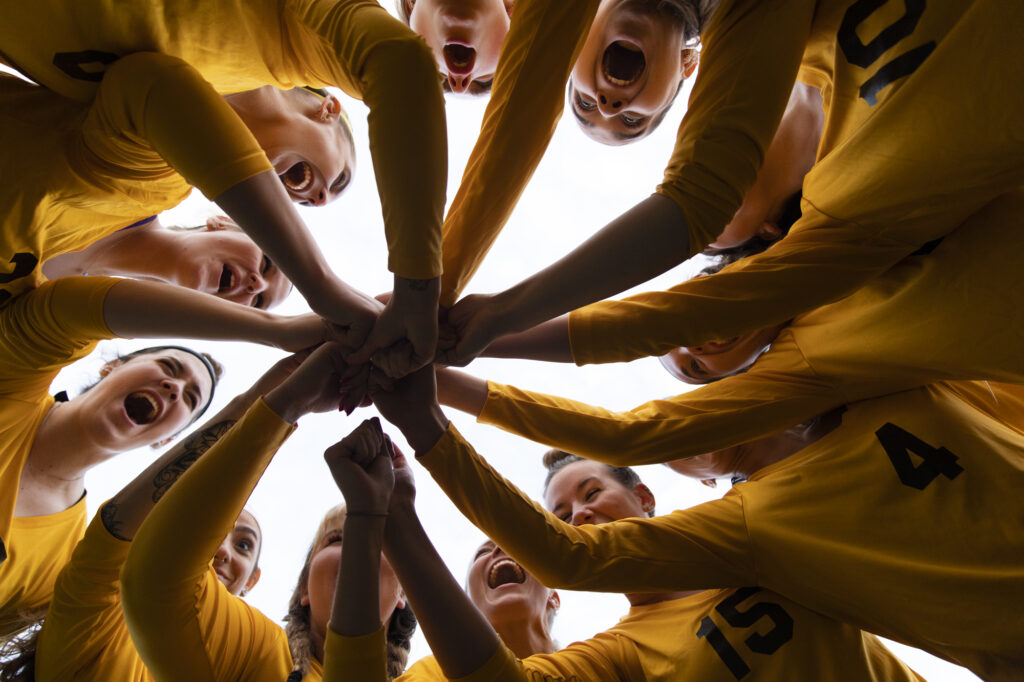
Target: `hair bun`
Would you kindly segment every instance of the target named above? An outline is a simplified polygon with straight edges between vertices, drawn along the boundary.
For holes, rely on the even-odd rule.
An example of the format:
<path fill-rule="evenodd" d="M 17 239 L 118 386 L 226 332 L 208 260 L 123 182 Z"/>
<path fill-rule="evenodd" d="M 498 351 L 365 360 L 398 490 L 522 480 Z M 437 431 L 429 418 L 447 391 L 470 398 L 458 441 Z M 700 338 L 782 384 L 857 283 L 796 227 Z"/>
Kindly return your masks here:
<path fill-rule="evenodd" d="M 557 467 L 560 462 L 568 458 L 578 459 L 578 457 L 564 451 L 556 449 L 550 449 L 543 455 L 542 462 L 544 467 L 550 470 Z"/>

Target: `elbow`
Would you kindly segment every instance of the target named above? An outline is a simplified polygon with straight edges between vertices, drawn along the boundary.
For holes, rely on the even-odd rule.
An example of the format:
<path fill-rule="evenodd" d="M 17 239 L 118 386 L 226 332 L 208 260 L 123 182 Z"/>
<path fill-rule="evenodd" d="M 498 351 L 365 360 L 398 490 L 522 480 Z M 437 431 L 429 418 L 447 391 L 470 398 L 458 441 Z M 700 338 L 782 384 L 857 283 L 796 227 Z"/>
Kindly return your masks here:
<path fill-rule="evenodd" d="M 192 67 L 179 58 L 155 52 L 136 52 L 121 57 L 107 68 L 101 86 L 108 88 L 114 86 L 129 87 L 134 90 L 147 89 L 155 84 L 184 71 L 191 71 Z"/>

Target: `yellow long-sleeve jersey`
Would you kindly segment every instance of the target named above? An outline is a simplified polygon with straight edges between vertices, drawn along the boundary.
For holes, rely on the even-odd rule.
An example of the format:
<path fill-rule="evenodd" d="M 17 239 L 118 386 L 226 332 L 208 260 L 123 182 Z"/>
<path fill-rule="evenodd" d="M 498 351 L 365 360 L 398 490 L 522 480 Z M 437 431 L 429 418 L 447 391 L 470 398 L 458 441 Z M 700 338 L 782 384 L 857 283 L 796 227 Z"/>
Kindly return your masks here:
<path fill-rule="evenodd" d="M 1024 361 L 1015 341 L 1024 337 L 1024 314 L 1020 306 L 1006 305 L 1006 295 L 1020 285 L 1019 253 L 1024 247 L 1024 192 L 1014 192 L 995 201 L 948 236 L 930 254 L 911 257 L 845 299 L 795 318 L 747 372 L 712 383 L 674 397 L 648 402 L 629 411 L 615 412 L 552 396 L 491 383 L 480 420 L 560 449 L 617 465 L 659 462 L 702 454 L 771 434 L 844 404 L 944 380 L 975 379 L 1024 382 Z M 721 299 L 733 273 L 728 271 L 686 282 L 673 289 L 590 306 L 570 315 L 570 334 L 574 358 L 580 363 L 619 361 L 663 352 L 688 340 L 687 324 L 681 322 L 680 311 L 711 311 Z M 745 280 L 752 292 L 760 286 L 753 277 Z"/>
<path fill-rule="evenodd" d="M 883 680 L 917 681 L 922 680 L 871 635 L 821 616 L 781 596 L 753 586 L 736 589 L 710 590 L 678 599 L 633 607 L 615 626 L 587 640 L 575 642 L 555 653 L 534 655 L 517 661 L 503 648 L 484 667 L 459 680 L 620 680 L 626 682 L 663 682 L 759 680 L 822 680 L 879 682 Z M 447 681 L 435 658 L 419 660 L 399 681 L 404 682 Z"/>
<path fill-rule="evenodd" d="M 1024 502 L 1018 492 L 1024 483 L 1024 435 L 990 415 L 1004 413 L 992 397 L 983 410 L 974 406 L 982 394 L 975 386 L 935 385 L 849 405 L 839 427 L 800 451 L 757 472 L 723 498 L 653 519 L 627 519 L 595 526 L 573 527 L 555 518 L 492 470 L 452 428 L 420 460 L 465 515 L 547 586 L 617 592 L 686 590 L 755 585 L 775 592 L 828 617 L 906 643 L 965 666 L 987 679 L 1013 679 L 1024 664 L 1022 621 L 1016 615 L 1024 593 L 1024 545 L 1021 535 Z M 1011 401 L 1009 417 L 1019 417 L 1019 400 Z M 1000 387 L 1019 396 L 1020 387 Z"/>
<path fill-rule="evenodd" d="M 112 66 L 89 104 L 76 102 L 7 74 L 0 74 L 0 145 L 6 151 L 0 159 L 0 173 L 11 180 L 0 185 L 0 262 L 0 304 L 43 281 L 40 265 L 52 256 L 81 249 L 123 227 L 170 208 L 188 196 L 192 183 L 213 198 L 235 183 L 272 168 L 262 149 L 235 113 L 196 71 L 178 59 L 157 54 L 135 55 Z M 192 146 L 180 145 L 182 135 L 188 135 Z"/>
<path fill-rule="evenodd" d="M 60 562 L 69 556 L 84 527 L 84 501 L 57 515 L 23 518 L 15 529 L 14 514 L 22 471 L 33 444 L 37 430 L 55 402 L 47 391 L 59 370 L 91 352 L 98 340 L 114 337 L 103 320 L 102 303 L 108 291 L 118 280 L 111 278 L 66 278 L 48 283 L 18 298 L 0 313 L 0 484 L 0 587 L 0 618 L 47 603 Z M 17 535 L 36 545 L 18 550 L 13 546 Z"/>
<path fill-rule="evenodd" d="M 466 166 L 461 183 L 445 218 L 443 229 L 443 266 L 441 304 L 452 306 L 477 269 L 508 219 L 518 199 L 541 159 L 562 113 L 566 83 L 600 3 L 596 0 L 518 0 L 500 53 L 492 90 L 478 138 Z"/>
<path fill-rule="evenodd" d="M 214 3 L 198 3 L 175 0 L 127 4 L 111 0 L 92 0 L 68 6 L 58 0 L 47 0 L 29 5 L 10 0 L 1 3 L 0 50 L 8 63 L 45 86 L 65 96 L 85 101 L 94 97 L 111 64 L 131 53 L 155 52 L 178 57 L 192 66 L 220 93 L 232 93 L 268 85 L 284 88 L 302 85 L 337 86 L 351 96 L 362 99 L 370 109 L 369 126 L 371 151 L 381 197 L 390 257 L 389 268 L 405 278 L 428 278 L 440 275 L 441 218 L 444 206 L 446 174 L 446 136 L 441 88 L 434 59 L 423 41 L 373 0 L 232 0 Z M 182 129 L 174 139 L 174 146 L 203 152 L 203 142 L 192 138 L 193 129 Z M 190 103 L 170 102 L 172 115 L 186 115 Z M 222 164 L 232 161 L 209 153 L 211 163 Z"/>

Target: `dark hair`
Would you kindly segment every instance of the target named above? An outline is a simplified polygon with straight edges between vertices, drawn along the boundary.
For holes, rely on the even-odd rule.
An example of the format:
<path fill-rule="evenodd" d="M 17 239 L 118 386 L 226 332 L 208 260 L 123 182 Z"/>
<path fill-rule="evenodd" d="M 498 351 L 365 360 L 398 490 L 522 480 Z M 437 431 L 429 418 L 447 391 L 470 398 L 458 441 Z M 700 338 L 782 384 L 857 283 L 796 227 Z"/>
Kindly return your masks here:
<path fill-rule="evenodd" d="M 47 609 L 44 607 L 22 612 L 0 624 L 0 682 L 35 682 L 35 657 L 40 629 Z"/>
<path fill-rule="evenodd" d="M 344 518 L 345 509 L 342 504 L 329 510 L 319 525 L 308 552 L 289 603 L 288 611 L 284 619 L 286 623 L 285 630 L 293 661 L 293 669 L 286 682 L 301 682 L 308 671 L 310 661 L 314 655 L 311 633 L 311 613 L 309 605 L 301 605 L 302 596 L 308 582 L 311 562 L 332 521 Z M 389 619 L 386 630 L 387 650 L 387 675 L 389 680 L 398 677 L 405 670 L 411 645 L 410 640 L 415 631 L 417 622 L 410 606 L 406 604 L 403 608 L 396 608 Z"/>
<path fill-rule="evenodd" d="M 706 275 L 715 274 L 731 264 L 749 256 L 763 252 L 786 236 L 794 223 L 801 217 L 801 207 L 802 191 L 798 191 L 788 198 L 784 204 L 782 213 L 777 223 L 781 236 L 771 240 L 755 235 L 738 245 L 721 249 L 708 248 L 702 253 L 706 256 L 715 258 L 715 262 L 701 270 L 699 274 Z"/>
<path fill-rule="evenodd" d="M 551 449 L 543 455 L 542 462 L 547 471 L 542 492 L 546 493 L 551 480 L 561 470 L 571 464 L 583 461 L 594 461 L 556 449 Z M 636 471 L 630 467 L 619 467 L 608 464 L 601 463 L 608 471 L 611 476 L 624 487 L 629 490 L 634 490 L 642 481 Z M 653 517 L 655 513 L 653 507 L 648 513 L 648 517 Z"/>

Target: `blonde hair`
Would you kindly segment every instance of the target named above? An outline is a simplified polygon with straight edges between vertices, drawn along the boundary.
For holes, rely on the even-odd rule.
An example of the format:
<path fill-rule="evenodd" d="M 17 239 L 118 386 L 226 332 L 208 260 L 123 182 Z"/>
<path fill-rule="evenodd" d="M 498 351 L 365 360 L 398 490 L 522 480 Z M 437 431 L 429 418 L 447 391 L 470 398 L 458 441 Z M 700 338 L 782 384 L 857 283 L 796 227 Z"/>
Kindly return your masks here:
<path fill-rule="evenodd" d="M 311 630 L 311 616 L 310 607 L 301 603 L 308 582 L 311 562 L 330 529 L 343 526 L 346 513 L 344 505 L 338 505 L 327 512 L 318 527 L 289 602 L 285 629 L 293 661 L 293 670 L 286 682 L 300 682 L 308 671 L 311 661 L 314 657 L 314 647 Z M 405 670 L 411 645 L 410 641 L 416 627 L 416 620 L 410 606 L 395 609 L 388 621 L 386 632 L 387 646 L 387 674 L 389 680 L 398 677 Z"/>
<path fill-rule="evenodd" d="M 35 657 L 39 633 L 46 611 L 46 606 L 32 610 L 21 611 L 16 615 L 0 622 L 0 682 L 35 682 Z"/>

